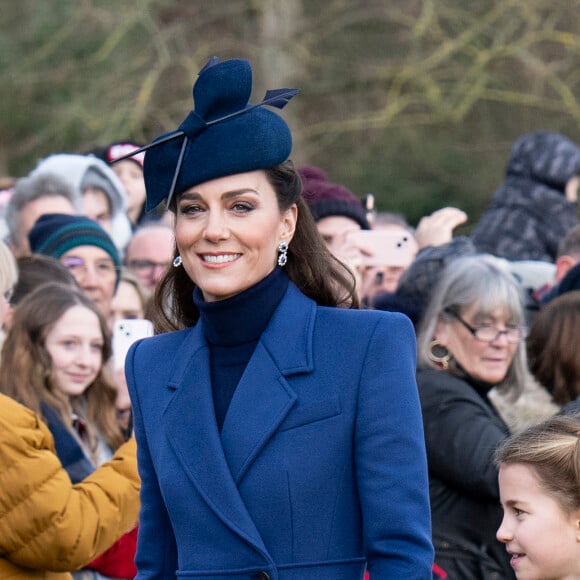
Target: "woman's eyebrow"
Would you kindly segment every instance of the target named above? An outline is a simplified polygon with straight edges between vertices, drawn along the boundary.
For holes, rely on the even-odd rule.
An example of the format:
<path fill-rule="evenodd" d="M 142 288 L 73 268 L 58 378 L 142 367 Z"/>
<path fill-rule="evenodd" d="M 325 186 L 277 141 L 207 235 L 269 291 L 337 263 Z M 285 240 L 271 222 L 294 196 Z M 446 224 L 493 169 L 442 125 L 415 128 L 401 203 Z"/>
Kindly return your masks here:
<path fill-rule="evenodd" d="M 221 199 L 228 200 L 237 197 L 246 193 L 251 193 L 255 194 L 259 196 L 260 192 L 257 190 L 249 187 L 247 188 L 238 189 L 225 192 L 221 195 Z M 199 200 L 203 198 L 201 194 L 197 192 L 184 192 L 180 197 L 180 201 L 181 199 L 194 200 Z"/>
<path fill-rule="evenodd" d="M 251 188 L 244 188 L 242 189 L 229 191 L 222 194 L 222 199 L 231 199 L 243 194 L 247 193 L 251 193 L 255 194 L 259 196 L 260 194 L 258 190 Z"/>

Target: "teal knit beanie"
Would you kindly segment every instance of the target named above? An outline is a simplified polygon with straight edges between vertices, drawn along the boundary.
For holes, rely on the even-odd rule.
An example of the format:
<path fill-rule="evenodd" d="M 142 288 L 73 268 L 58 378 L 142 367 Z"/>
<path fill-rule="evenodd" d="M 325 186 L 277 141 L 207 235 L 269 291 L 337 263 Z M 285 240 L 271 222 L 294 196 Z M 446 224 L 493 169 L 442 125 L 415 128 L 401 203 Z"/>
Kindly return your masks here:
<path fill-rule="evenodd" d="M 83 215 L 51 214 L 45 214 L 37 220 L 28 236 L 31 252 L 58 258 L 73 248 L 86 245 L 99 247 L 109 254 L 117 270 L 117 285 L 120 278 L 121 263 L 119 254 L 111 238 L 103 228 L 96 222 Z"/>

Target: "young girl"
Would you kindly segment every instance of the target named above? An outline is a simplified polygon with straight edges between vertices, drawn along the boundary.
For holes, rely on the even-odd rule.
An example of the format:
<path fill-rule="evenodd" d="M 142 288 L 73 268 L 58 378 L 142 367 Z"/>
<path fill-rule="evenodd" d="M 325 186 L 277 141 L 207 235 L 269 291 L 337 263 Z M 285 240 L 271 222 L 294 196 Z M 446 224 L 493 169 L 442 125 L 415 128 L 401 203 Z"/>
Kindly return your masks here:
<path fill-rule="evenodd" d="M 511 556 L 511 564 L 518 580 L 571 580 L 580 578 L 580 416 L 556 416 L 508 439 L 496 452 L 496 462 L 499 468 L 500 497 L 504 512 L 503 520 L 497 532 L 497 539 L 506 544 L 506 550 Z"/>
<path fill-rule="evenodd" d="M 110 335 L 105 319 L 97 308 L 80 290 L 61 284 L 48 284 L 40 287 L 25 297 L 15 310 L 12 324 L 4 345 L 0 373 L 0 390 L 34 411 L 45 420 L 54 438 L 57 454 L 73 483 L 78 483 L 93 472 L 95 468 L 111 458 L 112 454 L 124 441 L 116 416 L 115 402 L 116 390 L 105 376 L 104 367 L 111 355 Z M 134 539 L 126 538 L 111 549 L 118 566 L 102 560 L 93 566 L 113 577 L 132 577 L 134 573 L 133 563 Z M 88 572 L 81 577 L 91 578 Z"/>

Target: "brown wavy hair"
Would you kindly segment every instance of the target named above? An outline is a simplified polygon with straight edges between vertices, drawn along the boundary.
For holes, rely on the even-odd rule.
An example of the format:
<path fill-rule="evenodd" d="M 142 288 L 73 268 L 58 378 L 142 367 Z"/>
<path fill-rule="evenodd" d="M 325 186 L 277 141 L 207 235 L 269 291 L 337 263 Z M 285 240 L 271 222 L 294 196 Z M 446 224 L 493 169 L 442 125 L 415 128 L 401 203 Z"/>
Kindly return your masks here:
<path fill-rule="evenodd" d="M 319 234 L 314 220 L 307 205 L 302 196 L 302 181 L 291 160 L 264 171 L 276 193 L 279 209 L 281 214 L 296 203 L 298 210 L 298 216 L 295 232 L 288 250 L 288 261 L 285 268 L 291 281 L 306 295 L 320 305 L 326 306 L 358 308 L 358 301 L 355 290 L 355 280 L 349 268 L 331 254 Z M 156 333 L 167 332 L 195 325 L 199 317 L 199 313 L 191 298 L 195 285 L 183 268 L 170 268 L 159 284 L 155 293 L 153 318 Z M 175 212 L 177 200 L 174 199 L 169 210 Z M 176 247 L 175 256 L 179 253 Z"/>
<path fill-rule="evenodd" d="M 50 283 L 41 286 L 23 298 L 15 310 L 12 325 L 2 349 L 2 363 L 0 367 L 0 391 L 18 401 L 41 416 L 43 403 L 58 413 L 64 425 L 72 431 L 71 415 L 74 411 L 87 420 L 90 448 L 95 450 L 98 431 L 111 449 L 115 450 L 124 440 L 121 430 L 117 421 L 115 405 L 116 389 L 106 376 L 105 367 L 111 356 L 111 335 L 104 317 L 97 307 L 78 289 L 59 283 Z M 46 337 L 56 322 L 71 308 L 78 305 L 82 306 L 97 314 L 104 343 L 102 351 L 102 366 L 94 381 L 86 390 L 82 397 L 68 397 L 52 380 L 52 360 L 45 346 Z"/>
<path fill-rule="evenodd" d="M 544 305 L 534 317 L 532 322 L 527 340 L 527 349 L 530 370 L 538 382 L 551 392 L 554 402 L 560 405 L 564 405 L 580 396 L 580 359 L 578 355 L 577 342 L 580 331 L 580 291 L 570 291 Z"/>

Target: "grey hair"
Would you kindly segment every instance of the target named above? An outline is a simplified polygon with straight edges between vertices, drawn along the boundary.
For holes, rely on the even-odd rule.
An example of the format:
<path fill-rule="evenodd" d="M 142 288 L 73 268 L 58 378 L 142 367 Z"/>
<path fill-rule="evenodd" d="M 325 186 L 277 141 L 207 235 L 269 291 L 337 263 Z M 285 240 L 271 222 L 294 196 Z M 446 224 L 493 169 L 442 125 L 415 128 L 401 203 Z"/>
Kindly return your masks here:
<path fill-rule="evenodd" d="M 490 314 L 500 308 L 513 324 L 525 326 L 524 301 L 522 289 L 510 271 L 506 261 L 487 254 L 480 254 L 472 256 L 458 257 L 446 266 L 434 291 L 421 322 L 417 340 L 419 365 L 435 368 L 434 364 L 429 358 L 430 344 L 434 337 L 438 321 L 451 319 L 445 312 L 448 309 L 461 312 L 470 306 L 477 304 L 479 314 Z M 518 344 L 514 357 L 503 382 L 497 387 L 516 398 L 520 394 L 524 386 L 532 380 L 528 369 L 525 342 L 523 341 Z"/>
<path fill-rule="evenodd" d="M 13 193 L 7 205 L 5 217 L 8 229 L 7 239 L 9 243 L 16 244 L 18 240 L 19 215 L 29 203 L 45 197 L 62 197 L 68 200 L 78 213 L 82 212 L 82 201 L 68 182 L 56 174 L 46 172 L 46 173 L 41 172 L 32 176 L 20 178 L 16 183 Z"/>

